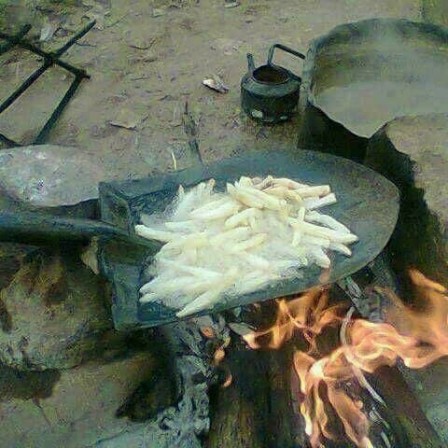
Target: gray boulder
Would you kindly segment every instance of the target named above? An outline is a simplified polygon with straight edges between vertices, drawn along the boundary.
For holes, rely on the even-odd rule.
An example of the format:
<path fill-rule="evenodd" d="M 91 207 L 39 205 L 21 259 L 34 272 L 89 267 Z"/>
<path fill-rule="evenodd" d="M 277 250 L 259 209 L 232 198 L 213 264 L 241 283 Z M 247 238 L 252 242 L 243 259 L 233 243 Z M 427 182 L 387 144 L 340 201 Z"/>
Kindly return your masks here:
<path fill-rule="evenodd" d="M 114 332 L 110 312 L 110 304 L 106 298 L 108 294 L 108 288 L 102 279 L 91 272 L 79 259 L 78 254 L 59 254 L 41 250 L 33 252 L 30 256 L 18 261 L 19 265 L 18 270 L 10 275 L 10 282 L 0 290 L 0 361 L 6 365 L 21 369 L 36 370 L 67 368 L 78 365 L 102 348 L 108 339 L 116 340 L 122 337 Z"/>
<path fill-rule="evenodd" d="M 401 189 L 401 210 L 396 230 L 391 240 L 394 268 L 398 271 L 413 266 L 432 279 L 447 284 L 448 278 L 448 114 L 431 114 L 419 116 L 404 117 L 393 120 L 376 133 L 369 142 L 365 163 L 391 180 Z"/>
<path fill-rule="evenodd" d="M 97 164 L 92 163 L 92 157 L 84 150 L 79 148 L 50 145 L 37 145 L 4 150 L 0 152 L 0 188 L 9 196 L 14 199 L 25 203 L 33 207 L 52 207 L 72 205 L 98 197 L 98 183 L 106 178 L 103 168 Z"/>

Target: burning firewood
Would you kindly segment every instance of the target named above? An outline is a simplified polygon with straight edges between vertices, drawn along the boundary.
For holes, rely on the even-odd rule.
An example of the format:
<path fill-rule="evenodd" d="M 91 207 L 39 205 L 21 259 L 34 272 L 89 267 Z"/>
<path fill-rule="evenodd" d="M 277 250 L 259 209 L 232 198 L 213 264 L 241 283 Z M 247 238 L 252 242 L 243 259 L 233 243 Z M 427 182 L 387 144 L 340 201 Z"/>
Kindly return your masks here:
<path fill-rule="evenodd" d="M 416 270 L 409 270 L 410 280 L 424 307 L 424 311 L 406 306 L 392 291 L 381 291 L 389 296 L 395 306 L 389 310 L 389 322 L 371 322 L 354 316 L 354 307 L 347 312 L 347 304 L 330 305 L 329 288 L 315 288 L 291 300 L 283 299 L 277 301 L 278 309 L 275 325 L 262 331 L 254 331 L 242 325 L 232 326 L 232 330 L 241 335 L 251 349 L 267 348 L 278 349 L 287 342 L 301 336 L 308 346 L 307 350 L 297 348 L 294 354 L 293 369 L 300 382 L 300 410 L 305 422 L 305 430 L 313 448 L 324 446 L 326 440 L 338 440 L 342 436 L 336 432 L 333 417 L 338 420 L 347 438 L 359 448 L 370 448 L 374 446 L 370 432 L 371 424 L 364 401 L 351 392 L 354 384 L 367 392 L 373 400 L 382 406 L 386 403 L 366 379 L 365 374 L 373 374 L 383 366 L 394 366 L 400 359 L 407 368 L 420 369 L 448 354 L 448 291 L 444 286 L 429 279 Z M 329 327 L 340 327 L 340 344 L 330 350 L 322 351 L 318 341 Z"/>

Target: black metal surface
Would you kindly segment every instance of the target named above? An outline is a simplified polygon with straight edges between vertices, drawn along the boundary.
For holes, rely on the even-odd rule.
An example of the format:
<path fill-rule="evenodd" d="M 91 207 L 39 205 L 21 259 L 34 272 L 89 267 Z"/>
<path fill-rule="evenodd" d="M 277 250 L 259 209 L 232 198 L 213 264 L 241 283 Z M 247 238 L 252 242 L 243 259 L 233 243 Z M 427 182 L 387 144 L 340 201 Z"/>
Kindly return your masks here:
<path fill-rule="evenodd" d="M 55 110 L 45 124 L 43 128 L 33 143 L 36 144 L 41 144 L 45 142 L 50 132 L 69 101 L 74 94 L 82 80 L 82 79 L 91 77 L 83 69 L 79 69 L 61 60 L 60 57 L 95 25 L 95 21 L 92 21 L 76 34 L 60 48 L 53 52 L 46 52 L 22 39 L 31 27 L 27 24 L 18 34 L 11 36 L 0 31 L 0 38 L 7 41 L 0 49 L 0 53 L 8 50 L 14 46 L 18 46 L 34 53 L 44 58 L 43 65 L 34 72 L 7 98 L 0 105 L 0 114 L 9 107 L 38 79 L 52 66 L 57 65 L 72 73 L 75 77 L 68 90 Z M 16 142 L 0 133 L 0 141 L 8 147 L 19 146 Z"/>
<path fill-rule="evenodd" d="M 87 243 L 94 237 L 102 238 L 106 240 L 113 239 L 130 244 L 144 246 L 146 249 L 155 247 L 153 243 L 134 234 L 129 235 L 126 231 L 101 221 L 86 219 L 63 217 L 57 216 L 50 214 L 25 211 L 16 211 L 12 212 L 4 211 L 0 211 L 0 242 L 18 242 L 23 244 L 42 245 L 58 245 L 72 242 Z"/>
<path fill-rule="evenodd" d="M 448 29 L 431 24 L 414 22 L 403 19 L 371 19 L 341 25 L 311 42 L 302 74 L 304 90 L 307 97 L 307 106 L 302 121 L 298 146 L 326 151 L 330 149 L 338 155 L 362 162 L 369 137 L 386 123 L 398 116 L 423 114 L 434 112 L 448 112 Z"/>
<path fill-rule="evenodd" d="M 56 122 L 66 106 L 72 97 L 73 97 L 83 78 L 77 75 L 72 82 L 69 88 L 52 114 L 34 141 L 34 144 L 38 145 L 42 144 L 46 142 L 53 127 Z"/>
<path fill-rule="evenodd" d="M 0 32 L 0 38 L 10 42 L 14 42 L 18 46 L 27 50 L 41 57 L 46 61 L 51 61 L 51 65 L 57 65 L 76 75 L 88 77 L 85 70 L 76 68 L 70 64 L 65 62 L 60 59 L 60 56 L 76 43 L 76 41 L 87 33 L 95 24 L 94 20 L 87 25 L 65 44 L 59 49 L 54 52 L 47 52 L 32 44 L 22 39 L 19 39 L 12 37 L 6 33 Z"/>
<path fill-rule="evenodd" d="M 297 108 L 299 99 L 301 78 L 288 70 L 273 63 L 274 52 L 277 48 L 305 60 L 305 56 L 302 53 L 280 44 L 274 44 L 269 50 L 267 64 L 261 66 L 256 69 L 252 54 L 247 54 L 248 66 L 248 71 L 241 80 L 241 101 L 242 109 L 252 118 L 258 121 L 265 123 L 273 124 L 288 120 L 292 117 Z"/>
<path fill-rule="evenodd" d="M 278 49 L 291 54 L 299 58 L 304 60 L 305 59 L 305 55 L 298 51 L 286 46 L 282 44 L 275 44 L 270 47 L 270 48 L 268 52 L 267 65 L 275 65 L 273 61 L 274 57 L 275 50 Z"/>
<path fill-rule="evenodd" d="M 334 256 L 332 269 L 325 282 L 333 282 L 354 273 L 376 257 L 386 245 L 394 228 L 398 213 L 399 194 L 395 186 L 376 172 L 345 159 L 313 151 L 299 150 L 295 153 L 253 153 L 220 161 L 210 166 L 197 167 L 166 175 L 133 181 L 100 184 L 100 196 L 101 214 L 103 220 L 132 234 L 141 213 L 151 213 L 164 210 L 174 197 L 179 184 L 190 187 L 208 178 L 216 179 L 218 188 L 224 188 L 226 182 L 236 180 L 242 175 L 254 176 L 265 175 L 283 176 L 314 184 L 330 184 L 338 199 L 338 203 L 324 210 L 348 226 L 361 238 L 353 247 L 353 256 L 349 258 L 339 255 Z M 176 320 L 175 311 L 155 303 L 139 305 L 139 288 L 144 281 L 143 274 L 144 266 L 154 254 L 156 249 L 133 251 L 131 247 L 111 241 L 102 248 L 101 259 L 102 268 L 114 286 L 113 314 L 116 328 L 121 329 L 156 326 Z M 236 298 L 227 298 L 215 307 L 213 312 L 287 295 L 298 293 L 322 282 L 321 269 L 315 266 L 303 272 L 304 277 L 271 284 L 261 291 Z"/>
<path fill-rule="evenodd" d="M 18 146 L 20 146 L 18 143 L 10 139 L 4 135 L 0 133 L 0 140 L 6 147 L 10 147 L 10 148 Z"/>
<path fill-rule="evenodd" d="M 0 46 L 0 55 L 1 55 L 15 46 L 31 29 L 31 25 L 24 25 L 16 35 L 10 36 L 9 40 L 1 45 Z"/>
<path fill-rule="evenodd" d="M 28 77 L 9 97 L 4 100 L 0 106 L 0 113 L 4 112 L 8 108 L 41 76 L 51 65 L 51 60 L 46 60 L 44 65 L 39 68 Z"/>

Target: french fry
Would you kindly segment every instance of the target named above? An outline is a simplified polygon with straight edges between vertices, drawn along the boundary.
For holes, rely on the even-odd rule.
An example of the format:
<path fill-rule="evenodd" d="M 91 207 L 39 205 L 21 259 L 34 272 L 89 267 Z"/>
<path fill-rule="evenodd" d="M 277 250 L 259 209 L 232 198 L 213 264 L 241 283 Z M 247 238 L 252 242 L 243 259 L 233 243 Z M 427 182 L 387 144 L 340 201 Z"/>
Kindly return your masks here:
<path fill-rule="evenodd" d="M 300 183 L 297 182 L 290 179 L 284 178 L 276 178 L 272 180 L 272 184 L 275 185 L 283 186 L 293 190 L 297 189 L 302 188 L 308 187 L 308 185 Z"/>
<path fill-rule="evenodd" d="M 309 186 L 290 179 L 267 176 L 263 178 L 250 178 L 243 175 L 237 182 L 227 184 L 225 193 L 214 193 L 215 182 L 212 178 L 185 192 L 181 186 L 176 198 L 175 206 L 167 209 L 165 220 L 148 216 L 141 217 L 143 223 L 135 228 L 137 234 L 166 243 L 155 256 L 146 273 L 154 278 L 140 288 L 141 303 L 159 302 L 177 310 L 177 317 L 185 317 L 215 306 L 225 294 L 246 294 L 263 288 L 266 284 L 284 278 L 300 275 L 300 269 L 313 264 L 326 269 L 331 266 L 329 250 L 351 257 L 350 245 L 358 239 L 346 226 L 330 216 L 320 213 L 314 210 L 337 202 L 328 185 Z"/>
<path fill-rule="evenodd" d="M 311 186 L 298 188 L 294 191 L 298 194 L 303 198 L 316 197 L 324 196 L 330 194 L 331 190 L 329 185 L 323 185 L 321 186 Z"/>
<path fill-rule="evenodd" d="M 153 293 L 147 293 L 140 297 L 139 301 L 142 303 L 147 303 L 152 302 L 157 300 L 158 298 L 157 294 Z"/>
<path fill-rule="evenodd" d="M 232 247 L 230 249 L 231 252 L 236 253 L 248 250 L 258 246 L 262 244 L 266 241 L 267 237 L 267 234 L 263 233 L 261 233 L 256 235 L 245 241 L 236 244 Z"/>
<path fill-rule="evenodd" d="M 199 232 L 195 233 L 185 236 L 180 236 L 175 240 L 170 241 L 164 246 L 162 250 L 166 252 L 170 250 L 179 250 L 177 249 L 187 250 L 195 248 L 202 247 L 206 246 L 208 242 L 208 238 L 206 232 Z"/>
<path fill-rule="evenodd" d="M 144 225 L 136 225 L 135 230 L 136 234 L 144 238 L 152 240 L 157 240 L 163 242 L 167 242 L 171 241 L 176 238 L 176 234 L 168 232 L 152 229 Z"/>
<path fill-rule="evenodd" d="M 222 275 L 221 273 L 204 268 L 191 266 L 183 265 L 177 262 L 165 260 L 160 263 L 173 269 L 185 274 L 189 274 L 194 276 L 205 277 L 209 278 L 214 279 L 221 277 Z"/>
<path fill-rule="evenodd" d="M 306 235 L 303 239 L 303 242 L 307 244 L 312 245 L 318 246 L 322 248 L 327 249 L 333 244 L 337 244 L 339 245 L 341 243 L 332 243 L 329 239 L 325 238 Z"/>
<path fill-rule="evenodd" d="M 331 242 L 329 246 L 329 249 L 333 250 L 333 251 L 341 253 L 349 257 L 352 255 L 352 251 L 345 245 L 341 243 Z"/>
<path fill-rule="evenodd" d="M 228 183 L 227 188 L 228 193 L 236 200 L 242 204 L 248 207 L 260 209 L 264 208 L 263 201 L 259 198 L 255 197 L 252 191 L 239 186 L 238 187 Z M 251 189 L 257 191 L 259 190 Z"/>
<path fill-rule="evenodd" d="M 258 271 L 254 271 L 241 279 L 238 285 L 237 290 L 240 294 L 244 294 L 250 292 L 255 291 L 259 289 L 269 282 L 275 279 L 277 276 L 272 273 L 268 274 L 265 272 Z"/>
<path fill-rule="evenodd" d="M 337 202 L 336 196 L 332 193 L 328 194 L 328 195 L 318 199 L 312 198 L 305 199 L 304 202 L 305 207 L 309 210 L 312 210 L 326 206 L 331 205 Z"/>
<path fill-rule="evenodd" d="M 165 226 L 168 230 L 181 232 L 185 232 L 193 230 L 196 226 L 194 222 L 195 221 L 189 220 L 187 221 L 169 221 L 165 223 Z M 146 223 L 142 220 L 143 224 L 145 224 Z"/>
<path fill-rule="evenodd" d="M 249 177 L 242 176 L 238 182 L 236 184 L 242 187 L 249 187 L 249 188 L 253 187 L 253 183 L 252 179 L 248 178 Z"/>
<path fill-rule="evenodd" d="M 299 229 L 295 229 L 293 235 L 292 243 L 291 243 L 293 247 L 297 247 L 300 243 L 302 239 L 303 234 L 302 233 Z"/>
<path fill-rule="evenodd" d="M 261 208 L 265 208 L 273 210 L 279 210 L 286 205 L 286 201 L 275 197 L 273 197 L 263 191 L 258 190 L 253 188 L 251 189 L 244 187 L 238 187 L 238 191 L 243 194 L 257 199 L 261 202 L 262 206 Z"/>
<path fill-rule="evenodd" d="M 243 227 L 238 227 L 221 233 L 211 238 L 210 239 L 210 244 L 214 246 L 214 245 L 218 245 L 226 243 L 238 241 L 244 238 L 247 238 L 251 233 L 251 229 L 247 225 Z"/>
<path fill-rule="evenodd" d="M 211 288 L 197 297 L 191 302 L 185 306 L 182 310 L 175 314 L 180 318 L 196 313 L 203 310 L 212 308 L 219 300 L 220 296 L 234 281 L 238 273 L 237 269 L 234 266 L 227 271 L 223 277 L 223 281 Z"/>
<path fill-rule="evenodd" d="M 317 246 L 311 245 L 308 249 L 307 253 L 308 257 L 312 259 L 318 266 L 326 269 L 330 267 L 331 263 L 331 261 L 329 258 L 321 248 Z"/>
<path fill-rule="evenodd" d="M 317 226 L 310 223 L 304 222 L 299 222 L 296 220 L 292 220 L 291 225 L 295 228 L 302 230 L 307 235 L 329 239 L 332 242 L 347 244 L 355 243 L 358 239 L 356 235 L 352 234 L 348 234 L 344 232 L 340 232 L 330 229 L 322 227 Z"/>
<path fill-rule="evenodd" d="M 271 265 L 269 261 L 264 258 L 260 256 L 245 252 L 243 252 L 242 256 L 246 259 L 248 263 L 249 263 L 255 267 L 263 270 L 267 270 L 270 269 Z"/>
<path fill-rule="evenodd" d="M 247 225 L 251 219 L 256 217 L 261 212 L 255 208 L 248 208 L 230 217 L 225 221 L 224 226 L 225 228 L 230 229 L 242 224 Z"/>
<path fill-rule="evenodd" d="M 306 211 L 305 207 L 300 207 L 300 208 L 297 213 L 297 221 L 302 222 L 304 221 Z"/>
<path fill-rule="evenodd" d="M 292 190 L 288 190 L 286 187 L 276 186 L 272 186 L 264 189 L 262 190 L 267 194 L 280 198 L 284 199 L 285 198 L 287 193 L 291 191 Z"/>
<path fill-rule="evenodd" d="M 203 208 L 190 213 L 190 216 L 195 219 L 204 220 L 214 220 L 219 219 L 226 218 L 238 212 L 241 207 L 241 205 L 234 201 L 232 201 L 227 198 L 222 201 L 215 201 L 220 206 L 212 206 L 209 203 L 206 210 L 204 206 Z"/>
<path fill-rule="evenodd" d="M 230 202 L 228 197 L 220 197 L 222 198 L 215 199 L 210 202 L 208 202 L 192 211 L 190 216 L 194 217 L 197 215 L 201 215 L 202 213 L 206 213 L 214 210 L 217 208 L 221 207 L 221 206 Z"/>
<path fill-rule="evenodd" d="M 183 318 L 188 316 L 213 307 L 219 300 L 219 297 L 223 290 L 224 289 L 219 287 L 217 288 L 208 290 L 199 296 L 191 302 L 185 306 L 182 310 L 176 313 L 177 318 Z"/>
<path fill-rule="evenodd" d="M 325 215 L 315 211 L 310 211 L 305 216 L 305 221 L 321 224 L 330 228 L 337 231 L 347 233 L 351 233 L 349 229 L 344 225 L 335 219 L 327 215 Z"/>
<path fill-rule="evenodd" d="M 263 179 L 259 178 L 255 178 L 254 181 L 254 187 L 260 190 L 262 190 L 272 185 L 272 181 L 275 179 L 270 175 L 267 176 L 267 177 Z"/>

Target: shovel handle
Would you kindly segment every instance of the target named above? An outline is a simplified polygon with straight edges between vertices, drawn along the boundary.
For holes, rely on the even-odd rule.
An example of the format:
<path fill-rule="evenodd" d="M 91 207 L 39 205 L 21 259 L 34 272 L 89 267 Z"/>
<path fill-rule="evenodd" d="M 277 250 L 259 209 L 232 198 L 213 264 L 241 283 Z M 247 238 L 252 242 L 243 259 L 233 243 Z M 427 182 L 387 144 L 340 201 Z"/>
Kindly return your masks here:
<path fill-rule="evenodd" d="M 0 241 L 5 242 L 11 242 L 36 245 L 55 245 L 70 242 L 80 243 L 87 242 L 94 237 L 100 237 L 108 239 L 115 238 L 126 240 L 135 244 L 145 245 L 149 245 L 149 241 L 137 236 L 129 236 L 126 231 L 100 221 L 84 219 L 65 218 L 37 212 L 0 212 Z"/>

